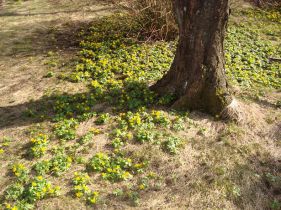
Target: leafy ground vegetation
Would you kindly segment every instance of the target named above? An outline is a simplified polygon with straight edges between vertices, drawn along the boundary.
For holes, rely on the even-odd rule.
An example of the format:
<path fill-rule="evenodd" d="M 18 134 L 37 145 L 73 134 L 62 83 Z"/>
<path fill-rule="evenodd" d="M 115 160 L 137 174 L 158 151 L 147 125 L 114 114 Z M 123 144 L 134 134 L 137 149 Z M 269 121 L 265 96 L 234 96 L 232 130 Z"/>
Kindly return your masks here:
<path fill-rule="evenodd" d="M 35 59 L 42 70 L 40 82 L 50 81 L 50 86 L 46 85 L 46 89 L 33 90 L 35 95 L 43 92 L 43 97 L 15 104 L 4 97 L 0 108 L 1 114 L 0 162 L 2 167 L 0 180 L 1 204 L 2 209 L 113 209 L 149 208 L 158 209 L 281 209 L 280 123 L 281 117 L 280 111 L 281 63 L 272 60 L 281 56 L 281 10 L 259 10 L 248 5 L 233 9 L 225 44 L 227 75 L 236 97 L 244 103 L 249 118 L 246 124 L 240 125 L 222 122 L 198 112 L 179 112 L 168 107 L 175 98 L 171 95 L 159 97 L 148 88 L 168 70 L 172 62 L 177 41 L 148 41 L 139 34 L 140 28 L 138 22 L 124 14 L 116 14 L 112 16 L 96 19 L 80 30 L 76 30 L 77 36 L 71 35 L 70 39 L 80 40 L 79 46 L 75 45 L 75 49 L 65 56 L 65 48 L 56 43 L 57 49 L 47 49 L 43 57 L 30 56 L 15 50 L 14 59 Z M 31 7 L 28 2 L 10 3 L 15 12 L 22 5 Z M 56 41 L 61 36 L 57 32 L 52 34 Z M 33 45 L 24 45 L 23 50 L 29 46 L 32 50 Z M 37 79 L 28 78 L 36 83 Z M 2 65 L 7 68 L 9 62 Z M 3 76 L 6 82 L 10 78 Z M 67 59 L 70 55 L 75 59 Z"/>

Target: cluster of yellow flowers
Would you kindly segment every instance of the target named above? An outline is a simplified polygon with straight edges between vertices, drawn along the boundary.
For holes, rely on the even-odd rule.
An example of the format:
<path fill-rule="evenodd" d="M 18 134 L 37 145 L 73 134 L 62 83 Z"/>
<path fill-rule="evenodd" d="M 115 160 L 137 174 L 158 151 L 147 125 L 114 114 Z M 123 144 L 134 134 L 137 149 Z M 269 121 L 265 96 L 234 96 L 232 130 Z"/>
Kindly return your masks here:
<path fill-rule="evenodd" d="M 30 150 L 31 154 L 34 157 L 38 157 L 36 158 L 43 156 L 45 153 L 47 149 L 48 141 L 48 136 L 44 134 L 40 133 L 42 134 L 38 134 L 34 139 L 33 137 L 30 141 L 32 145 Z"/>
<path fill-rule="evenodd" d="M 74 186 L 74 193 L 77 198 L 81 198 L 83 197 L 91 204 L 96 204 L 98 200 L 99 196 L 99 193 L 95 191 L 91 191 L 89 187 L 86 185 L 90 182 L 90 178 L 87 173 L 81 173 L 75 172 L 73 180 L 72 179 Z"/>
<path fill-rule="evenodd" d="M 17 177 L 19 181 L 26 181 L 28 178 L 29 170 L 21 163 L 17 163 L 13 165 L 12 168 L 13 174 Z"/>
<path fill-rule="evenodd" d="M 26 192 L 26 195 L 27 199 L 33 202 L 45 198 L 49 196 L 55 196 L 59 194 L 60 188 L 59 186 L 55 186 L 53 187 L 51 183 L 41 176 L 36 176 L 32 182 L 31 181 L 31 186 L 29 186 Z"/>
<path fill-rule="evenodd" d="M 5 210 L 19 210 L 19 209 L 15 204 L 14 206 L 8 203 L 6 204 L 5 205 Z"/>

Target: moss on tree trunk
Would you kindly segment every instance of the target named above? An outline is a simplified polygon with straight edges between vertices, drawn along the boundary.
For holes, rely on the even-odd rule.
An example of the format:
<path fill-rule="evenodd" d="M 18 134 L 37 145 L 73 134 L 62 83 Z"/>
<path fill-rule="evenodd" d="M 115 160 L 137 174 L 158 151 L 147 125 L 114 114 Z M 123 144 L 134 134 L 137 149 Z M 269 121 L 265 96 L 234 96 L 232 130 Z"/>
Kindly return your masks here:
<path fill-rule="evenodd" d="M 204 111 L 215 115 L 220 113 L 231 103 L 232 99 L 231 95 L 229 94 L 224 65 L 225 65 L 223 46 L 225 32 L 229 14 L 229 4 L 228 0 L 176 0 L 174 6 L 175 14 L 179 27 L 179 41 L 175 58 L 171 67 L 167 74 L 150 88 L 162 95 L 169 93 L 176 94 L 177 100 L 173 106 L 174 108 L 185 109 L 195 109 Z"/>

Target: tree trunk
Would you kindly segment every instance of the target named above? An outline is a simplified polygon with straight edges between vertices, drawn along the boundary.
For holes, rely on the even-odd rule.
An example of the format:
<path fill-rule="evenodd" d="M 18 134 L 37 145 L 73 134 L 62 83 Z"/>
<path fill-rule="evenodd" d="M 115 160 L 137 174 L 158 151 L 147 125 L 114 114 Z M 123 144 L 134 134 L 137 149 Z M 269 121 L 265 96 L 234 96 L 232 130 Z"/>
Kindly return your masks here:
<path fill-rule="evenodd" d="M 174 6 L 175 14 L 179 28 L 179 41 L 175 58 L 171 67 L 167 74 L 150 88 L 162 95 L 169 93 L 175 94 L 177 99 L 172 108 L 187 109 L 195 109 L 204 111 L 214 115 L 220 114 L 231 102 L 232 98 L 229 93 L 226 78 L 224 66 L 225 62 L 224 57 L 223 44 L 225 32 L 229 14 L 229 4 L 228 0 L 175 0 Z"/>

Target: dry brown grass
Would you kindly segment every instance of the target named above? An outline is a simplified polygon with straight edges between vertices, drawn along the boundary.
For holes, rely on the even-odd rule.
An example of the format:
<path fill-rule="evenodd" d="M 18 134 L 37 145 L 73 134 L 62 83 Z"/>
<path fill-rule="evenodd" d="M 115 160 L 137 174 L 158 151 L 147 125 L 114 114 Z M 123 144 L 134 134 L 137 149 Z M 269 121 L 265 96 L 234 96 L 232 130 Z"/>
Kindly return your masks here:
<path fill-rule="evenodd" d="M 177 25 L 176 25 L 172 9 L 172 0 L 128 0 L 122 1 L 116 0 L 114 3 L 126 9 L 131 14 L 141 27 L 140 38 L 146 41 L 159 40 L 166 40 L 175 38 L 177 35 Z"/>
<path fill-rule="evenodd" d="M 178 33 L 178 29 L 173 12 L 173 1 L 169 0 L 112 0 L 112 2 L 119 6 L 123 9 L 125 8 L 138 22 L 142 29 L 140 32 L 140 37 L 146 41 L 157 40 L 165 40 L 174 39 Z M 249 3 L 256 6 L 264 7 L 268 6 L 273 7 L 277 7 L 281 4 L 279 0 L 248 0 L 248 4 L 243 0 L 230 0 L 230 7 L 233 9 L 238 8 L 242 6 L 250 6 Z"/>
<path fill-rule="evenodd" d="M 76 85 L 60 80 L 55 77 L 47 79 L 43 78 L 50 70 L 57 75 L 71 68 L 72 59 L 76 56 L 77 42 L 77 32 L 84 26 L 94 19 L 106 15 L 111 14 L 113 8 L 109 5 L 104 5 L 104 2 L 95 4 L 90 0 L 80 1 L 61 0 L 57 1 L 38 1 L 5 1 L 0 10 L 0 108 L 0 140 L 2 141 L 4 137 L 8 137 L 13 140 L 5 156 L 0 158 L 1 167 L 0 178 L 0 194 L 5 190 L 11 180 L 9 174 L 10 165 L 16 161 L 25 162 L 29 167 L 32 163 L 24 159 L 25 153 L 25 148 L 29 138 L 29 131 L 49 126 L 49 122 L 45 122 L 38 126 L 39 121 L 32 119 L 28 120 L 24 117 L 25 109 L 39 107 L 48 101 L 40 97 L 54 91 L 68 91 L 74 93 L 85 91 L 85 85 Z M 53 56 L 47 56 L 48 52 L 52 52 Z"/>
<path fill-rule="evenodd" d="M 210 117 L 200 113 L 191 113 L 190 118 L 195 125 L 180 133 L 181 137 L 187 142 L 178 156 L 171 156 L 163 152 L 156 145 L 129 145 L 125 148 L 135 158 L 151 159 L 150 170 L 157 172 L 159 177 L 155 182 L 153 187 L 141 192 L 141 205 L 134 208 L 128 199 L 121 199 L 110 196 L 106 197 L 98 208 L 103 209 L 225 209 L 252 209 L 263 210 L 268 209 L 272 201 L 280 198 L 280 187 L 268 180 L 266 174 L 281 176 L 281 129 L 280 125 L 281 119 L 280 110 L 271 105 L 281 97 L 280 92 L 267 92 L 266 96 L 259 101 L 240 99 L 249 114 L 245 123 L 241 125 L 217 121 Z M 46 99 L 40 97 L 54 90 L 62 90 L 74 93 L 85 91 L 85 87 L 52 78 L 48 79 L 42 79 L 45 74 L 51 70 L 58 74 L 66 68 L 61 64 L 70 61 L 75 55 L 76 51 L 73 45 L 64 45 L 76 37 L 68 33 L 76 30 L 80 24 L 86 23 L 92 19 L 107 14 L 104 10 L 97 13 L 96 9 L 101 9 L 105 6 L 88 6 L 89 1 L 76 1 L 72 8 L 68 1 L 58 1 L 38 0 L 38 6 L 29 1 L 16 4 L 7 5 L 4 11 L 0 11 L 0 120 L 0 140 L 5 136 L 9 136 L 14 140 L 8 150 L 6 155 L 0 158 L 1 171 L 0 176 L 0 194 L 10 184 L 9 165 L 17 160 L 30 166 L 34 163 L 25 159 L 25 147 L 28 141 L 30 131 L 44 129 L 48 130 L 51 122 L 42 122 L 38 125 L 34 120 L 29 121 L 21 116 L 27 106 L 36 107 Z M 60 184 L 63 189 L 62 196 L 55 198 L 40 201 L 35 209 L 59 209 L 63 210 L 74 209 L 88 209 L 84 202 L 74 198 L 69 193 L 71 180 L 74 171 L 83 169 L 76 164 L 65 176 L 59 178 L 47 177 L 56 184 Z M 107 136 L 102 134 L 96 138 L 96 143 L 83 155 L 87 158 L 97 151 L 106 151 L 108 141 Z M 93 185 L 94 189 L 100 189 L 102 193 L 108 193 L 117 188 L 126 188 L 127 182 L 113 184 L 97 180 Z M 90 120 L 81 125 L 78 129 L 78 134 L 83 135 L 94 122 Z M 161 31 L 162 36 L 157 33 L 147 36 L 166 38 L 167 28 Z M 159 16 L 161 8 L 152 4 L 155 9 L 152 15 Z M 52 39 L 54 35 L 56 39 L 67 34 L 59 44 Z M 59 52 L 51 58 L 46 56 L 48 51 Z M 54 67 L 48 64 L 53 59 L 58 65 Z M 246 96 L 246 92 L 239 92 L 236 97 Z M 73 12 L 61 12 L 67 9 Z M 58 12 L 54 16 L 54 8 Z M 165 1 L 158 1 L 163 5 Z M 152 12 L 149 8 L 146 12 Z"/>

